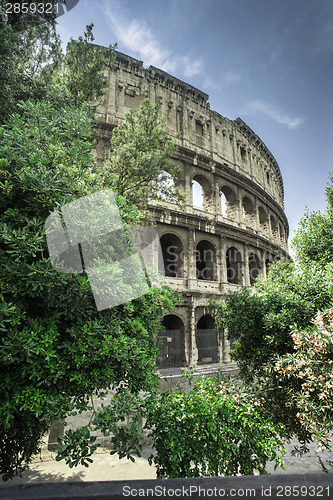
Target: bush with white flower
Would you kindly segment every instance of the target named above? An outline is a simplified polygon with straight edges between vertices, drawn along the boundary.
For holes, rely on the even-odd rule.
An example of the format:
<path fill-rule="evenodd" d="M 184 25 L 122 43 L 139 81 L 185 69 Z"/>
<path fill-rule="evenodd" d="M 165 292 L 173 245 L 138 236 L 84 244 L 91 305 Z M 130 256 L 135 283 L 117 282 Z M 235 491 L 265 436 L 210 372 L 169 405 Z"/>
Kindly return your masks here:
<path fill-rule="evenodd" d="M 305 432 L 309 434 L 311 440 L 317 442 L 319 449 L 327 447 L 333 430 L 333 307 L 317 314 L 311 327 L 304 329 L 294 328 L 292 334 L 294 346 L 294 351 L 279 358 L 274 367 L 274 374 L 279 385 L 283 386 L 286 393 L 286 407 L 290 409 Z"/>

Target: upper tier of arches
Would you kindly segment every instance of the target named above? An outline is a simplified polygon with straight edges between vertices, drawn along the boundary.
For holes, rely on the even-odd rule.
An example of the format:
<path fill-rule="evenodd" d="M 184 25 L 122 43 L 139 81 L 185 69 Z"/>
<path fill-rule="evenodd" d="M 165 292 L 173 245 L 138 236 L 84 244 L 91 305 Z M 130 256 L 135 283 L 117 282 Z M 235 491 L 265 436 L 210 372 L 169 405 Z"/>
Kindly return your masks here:
<path fill-rule="evenodd" d="M 263 192 L 259 193 L 246 184 L 241 184 L 236 176 L 232 179 L 230 175 L 226 177 L 219 172 L 208 172 L 196 165 L 184 164 L 180 162 L 181 172 L 175 186 L 185 194 L 185 203 L 183 209 L 187 212 L 205 217 L 214 217 L 217 221 L 232 225 L 258 234 L 286 250 L 289 228 L 286 217 L 282 209 Z M 168 203 L 169 208 L 174 204 Z M 164 203 L 163 197 L 160 202 Z M 173 208 L 177 209 L 175 203 Z"/>
<path fill-rule="evenodd" d="M 126 113 L 129 109 L 138 107 L 142 99 L 147 98 L 154 104 L 158 99 L 161 103 L 161 112 L 166 118 L 166 131 L 174 136 L 179 146 L 188 150 L 196 157 L 201 156 L 208 158 L 211 164 L 227 164 L 236 172 L 252 181 L 259 186 L 283 209 L 284 205 L 284 190 L 282 177 L 277 161 L 261 139 L 255 133 L 242 119 L 231 120 L 210 109 L 209 96 L 200 90 L 155 67 L 144 68 L 142 62 L 116 51 L 116 70 L 111 70 L 107 73 L 109 90 L 99 108 L 100 122 L 106 126 L 111 125 L 120 125 L 123 121 Z"/>

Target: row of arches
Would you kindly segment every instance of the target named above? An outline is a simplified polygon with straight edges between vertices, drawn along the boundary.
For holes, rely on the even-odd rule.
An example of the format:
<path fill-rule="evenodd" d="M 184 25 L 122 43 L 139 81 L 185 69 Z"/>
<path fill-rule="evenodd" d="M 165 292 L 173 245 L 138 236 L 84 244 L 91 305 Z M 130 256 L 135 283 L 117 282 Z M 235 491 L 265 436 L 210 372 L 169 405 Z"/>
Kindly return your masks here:
<path fill-rule="evenodd" d="M 248 268 L 250 285 L 253 285 L 258 277 L 262 274 L 262 267 L 265 266 L 267 272 L 270 263 L 279 259 L 279 257 L 268 254 L 262 259 L 254 252 L 249 252 L 248 257 L 248 261 L 246 264 L 239 249 L 234 246 L 230 246 L 222 257 L 225 261 L 226 276 L 224 277 L 228 283 L 235 284 L 244 284 L 245 264 Z M 180 239 L 177 235 L 171 233 L 167 233 L 161 236 L 160 241 L 162 251 L 163 261 L 159 263 L 159 268 L 162 274 L 168 277 L 180 278 L 184 278 L 184 269 L 185 259 L 187 252 L 183 250 L 183 245 Z M 196 246 L 194 252 L 195 261 L 196 279 L 200 280 L 217 281 L 218 279 L 217 265 L 218 259 L 218 254 L 214 246 L 210 241 L 203 239 Z"/>
<path fill-rule="evenodd" d="M 208 179 L 204 176 L 200 174 L 196 174 L 192 180 L 192 206 L 196 209 L 209 212 L 218 213 L 227 219 L 238 222 L 242 222 L 251 228 L 259 228 L 266 236 L 270 235 L 275 239 L 285 243 L 287 235 L 283 224 L 274 214 L 270 214 L 266 208 L 260 204 L 256 209 L 254 201 L 249 195 L 243 195 L 239 204 L 236 192 L 230 185 L 222 185 L 219 189 L 219 202 L 217 208 L 214 204 L 212 187 Z M 167 201 L 172 201 L 172 191 L 174 187 L 172 176 L 165 171 L 158 177 L 158 194 L 161 199 Z"/>
<path fill-rule="evenodd" d="M 284 243 L 286 239 L 286 235 L 283 224 L 272 214 L 270 216 L 265 206 L 259 205 L 256 211 L 254 202 L 249 196 L 244 195 L 241 200 L 241 207 L 239 215 L 239 207 L 235 191 L 229 185 L 225 185 L 221 187 L 219 194 L 219 205 L 218 209 L 223 217 L 235 221 L 242 222 L 251 228 L 255 227 L 258 220 L 259 227 L 264 233 L 272 235 L 274 239 L 279 239 Z M 211 203 L 208 202 L 209 196 L 203 184 L 198 177 L 194 178 L 192 189 L 192 193 L 193 207 L 200 210 L 209 210 Z"/>
<path fill-rule="evenodd" d="M 159 355 L 156 361 L 159 368 L 180 367 L 186 365 L 185 352 L 184 323 L 177 315 L 166 315 L 163 320 L 163 325 L 164 329 L 159 332 L 157 344 L 159 351 Z M 218 349 L 218 334 L 214 320 L 209 314 L 202 316 L 196 324 L 195 340 L 198 353 L 198 364 L 202 364 L 215 363 L 219 362 Z"/>

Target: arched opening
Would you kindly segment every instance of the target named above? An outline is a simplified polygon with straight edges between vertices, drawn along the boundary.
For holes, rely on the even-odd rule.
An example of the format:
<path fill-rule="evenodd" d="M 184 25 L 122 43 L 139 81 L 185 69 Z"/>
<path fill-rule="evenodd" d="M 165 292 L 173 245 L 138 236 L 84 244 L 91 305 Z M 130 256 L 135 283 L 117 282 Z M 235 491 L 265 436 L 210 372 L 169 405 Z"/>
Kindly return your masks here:
<path fill-rule="evenodd" d="M 234 247 L 230 247 L 227 251 L 226 255 L 227 273 L 227 279 L 228 283 L 237 284 L 242 284 L 242 258 L 240 252 Z"/>
<path fill-rule="evenodd" d="M 274 216 L 272 216 L 270 217 L 271 223 L 271 229 L 273 237 L 275 237 L 277 236 L 277 232 L 278 228 L 276 220 Z"/>
<path fill-rule="evenodd" d="M 163 263 L 159 263 L 159 269 L 164 268 L 164 276 L 171 277 L 182 278 L 184 265 L 183 260 L 183 246 L 181 241 L 179 237 L 173 234 L 164 234 L 160 239 L 161 246 L 163 258 Z"/>
<path fill-rule="evenodd" d="M 253 221 L 254 215 L 254 207 L 253 203 L 248 196 L 244 196 L 242 202 L 242 208 L 243 220 L 248 224 L 249 224 Z"/>
<path fill-rule="evenodd" d="M 235 195 L 233 190 L 228 186 L 223 186 L 220 191 L 221 207 L 221 213 L 224 217 L 228 217 L 230 219 L 235 219 L 236 217 L 236 213 L 237 207 L 235 201 Z"/>
<path fill-rule="evenodd" d="M 192 190 L 193 202 L 193 207 L 197 209 L 202 210 L 204 209 L 204 193 L 201 184 L 195 180 L 193 180 Z"/>
<path fill-rule="evenodd" d="M 213 200 L 211 187 L 210 183 L 206 177 L 199 174 L 194 176 L 192 183 L 192 199 L 193 207 L 202 210 L 209 211 L 213 206 Z"/>
<path fill-rule="evenodd" d="M 163 320 L 163 325 L 164 329 L 159 331 L 158 338 L 158 343 L 157 343 L 160 353 L 156 361 L 158 368 L 179 367 L 184 366 L 185 355 L 184 354 L 184 325 L 182 320 L 177 315 L 166 315 Z"/>
<path fill-rule="evenodd" d="M 255 253 L 250 253 L 249 258 L 249 269 L 250 281 L 251 287 L 255 282 L 257 278 L 260 274 L 260 261 L 258 257 Z"/>
<path fill-rule="evenodd" d="M 196 343 L 198 351 L 198 364 L 210 363 L 214 363 L 218 362 L 218 339 L 217 332 L 214 320 L 210 315 L 206 315 L 201 317 L 197 324 L 196 337 Z"/>
<path fill-rule="evenodd" d="M 284 229 L 282 224 L 279 224 L 279 228 L 280 238 L 281 243 L 285 243 L 285 234 Z"/>
<path fill-rule="evenodd" d="M 221 204 L 221 214 L 225 217 L 227 217 L 228 206 L 227 199 L 224 193 L 222 191 L 220 196 Z"/>
<path fill-rule="evenodd" d="M 259 221 L 260 225 L 264 231 L 267 231 L 267 214 L 265 210 L 261 205 L 258 210 L 259 214 Z"/>
<path fill-rule="evenodd" d="M 217 279 L 216 266 L 216 254 L 214 246 L 209 241 L 203 240 L 198 243 L 196 250 L 196 273 L 197 279 L 208 280 L 213 281 Z"/>
<path fill-rule="evenodd" d="M 165 171 L 164 171 L 158 175 L 157 180 L 157 194 L 160 199 L 166 201 L 172 202 L 174 198 L 174 182 L 173 178 L 171 174 Z"/>

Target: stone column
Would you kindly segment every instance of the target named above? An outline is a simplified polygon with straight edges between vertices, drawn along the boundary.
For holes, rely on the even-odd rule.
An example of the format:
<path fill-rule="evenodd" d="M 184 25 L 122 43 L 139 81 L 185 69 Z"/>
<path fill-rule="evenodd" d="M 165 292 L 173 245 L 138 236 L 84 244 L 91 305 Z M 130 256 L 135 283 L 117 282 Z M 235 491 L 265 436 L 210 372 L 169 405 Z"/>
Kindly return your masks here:
<path fill-rule="evenodd" d="M 245 220 L 243 217 L 243 211 L 242 196 L 238 190 L 237 196 L 237 200 L 236 202 L 238 207 L 237 214 L 237 221 L 239 224 L 241 228 L 245 228 Z"/>
<path fill-rule="evenodd" d="M 259 218 L 258 205 L 257 201 L 257 197 L 255 197 L 254 200 L 254 228 L 257 232 L 260 231 L 261 231 Z"/>
<path fill-rule="evenodd" d="M 194 296 L 190 296 L 191 304 L 189 308 L 190 312 L 190 340 L 191 338 L 190 347 L 190 365 L 197 365 L 198 357 L 198 350 L 196 344 L 196 328 L 195 313 Z"/>
<path fill-rule="evenodd" d="M 244 253 L 244 265 L 243 263 L 244 269 L 244 284 L 247 288 L 248 287 L 250 286 L 250 282 L 249 263 L 249 249 L 248 244 L 245 244 Z"/>
<path fill-rule="evenodd" d="M 107 106 L 106 112 L 108 116 L 112 117 L 115 116 L 116 106 L 116 76 L 115 72 L 110 70 L 108 74 L 108 92 L 106 96 L 107 102 L 106 106 Z M 107 119 L 106 121 L 112 121 Z"/>
<path fill-rule="evenodd" d="M 248 148 L 247 151 L 247 155 L 249 166 L 249 170 L 252 180 L 254 176 L 253 175 L 252 159 L 251 154 L 251 148 Z"/>
<path fill-rule="evenodd" d="M 190 312 L 191 308 L 190 299 L 190 295 L 186 293 L 183 297 L 184 302 L 186 307 L 186 314 L 184 324 L 184 346 L 185 360 L 186 366 L 189 366 L 191 361 L 191 347 L 192 343 L 191 332 L 191 322 L 190 318 L 191 316 Z"/>
<path fill-rule="evenodd" d="M 184 166 L 184 172 L 185 202 L 185 209 L 187 212 L 187 207 L 189 207 L 191 212 L 193 206 L 192 193 L 191 171 L 188 167 L 186 163 Z"/>
<path fill-rule="evenodd" d="M 221 203 L 219 185 L 219 179 L 214 176 L 214 185 L 215 197 L 215 201 L 214 205 L 215 215 L 220 215 L 221 213 Z"/>
<path fill-rule="evenodd" d="M 194 287 L 190 285 L 193 283 L 191 282 L 197 279 L 196 274 L 196 264 L 195 241 L 195 230 L 189 228 L 188 233 L 188 237 L 187 250 L 188 256 L 187 260 L 188 264 L 188 288 L 190 289 Z"/>
<path fill-rule="evenodd" d="M 218 259 L 217 257 L 218 275 L 218 280 L 220 284 L 220 288 L 223 288 L 223 284 L 228 282 L 227 281 L 227 274 L 226 253 L 226 240 L 224 236 L 219 237 Z"/>

